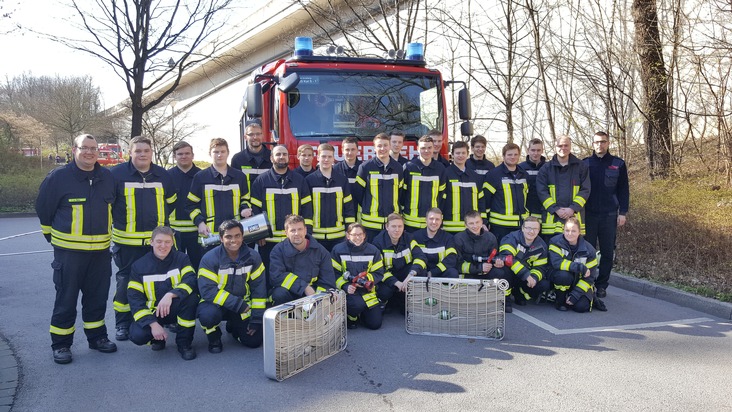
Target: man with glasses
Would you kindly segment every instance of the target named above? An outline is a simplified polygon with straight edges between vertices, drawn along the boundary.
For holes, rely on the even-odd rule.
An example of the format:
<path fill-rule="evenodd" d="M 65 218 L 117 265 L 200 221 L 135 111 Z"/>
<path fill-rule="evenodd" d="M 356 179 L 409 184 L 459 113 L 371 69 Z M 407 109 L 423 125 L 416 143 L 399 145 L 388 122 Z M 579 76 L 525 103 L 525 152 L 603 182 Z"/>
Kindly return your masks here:
<path fill-rule="evenodd" d="M 257 177 L 266 172 L 272 167 L 271 156 L 271 152 L 263 143 L 263 130 L 259 121 L 251 121 L 247 123 L 245 130 L 246 142 L 246 147 L 240 152 L 233 156 L 231 163 L 231 167 L 235 169 L 240 170 L 246 175 L 248 191 L 250 192 L 252 184 Z"/>
<path fill-rule="evenodd" d="M 599 246 L 600 255 L 599 274 L 595 283 L 597 297 L 605 298 L 613 263 L 617 229 L 626 223 L 626 216 L 629 209 L 629 182 L 626 165 L 624 160 L 609 153 L 609 134 L 599 130 L 593 137 L 594 153 L 583 160 L 589 169 L 589 174 L 593 189 L 589 197 L 586 207 L 587 216 L 585 240 L 595 247 Z"/>
<path fill-rule="evenodd" d="M 508 255 L 512 256 L 513 262 L 510 266 L 504 266 L 503 271 L 513 273 L 515 277 L 512 293 L 515 303 L 520 306 L 526 305 L 527 300 L 537 299 L 541 294 L 549 290 L 551 286 L 547 276 L 550 269 L 548 262 L 548 246 L 539 235 L 541 228 L 540 220 L 533 216 L 529 216 L 524 221 L 521 229 L 510 233 L 503 238 L 499 250 L 499 257 L 504 261 Z"/>
<path fill-rule="evenodd" d="M 54 362 L 61 364 L 72 363 L 71 347 L 75 330 L 78 296 L 82 292 L 82 316 L 85 334 L 90 348 L 105 353 L 116 352 L 117 346 L 109 340 L 104 319 L 112 272 L 109 248 L 111 237 L 110 209 L 115 199 L 115 183 L 111 172 L 97 163 L 97 142 L 94 136 L 86 134 L 75 137 L 73 150 L 74 161 L 49 173 L 41 185 L 35 206 L 44 238 L 53 245 L 54 259 L 51 264 L 56 293 L 50 329 Z"/>

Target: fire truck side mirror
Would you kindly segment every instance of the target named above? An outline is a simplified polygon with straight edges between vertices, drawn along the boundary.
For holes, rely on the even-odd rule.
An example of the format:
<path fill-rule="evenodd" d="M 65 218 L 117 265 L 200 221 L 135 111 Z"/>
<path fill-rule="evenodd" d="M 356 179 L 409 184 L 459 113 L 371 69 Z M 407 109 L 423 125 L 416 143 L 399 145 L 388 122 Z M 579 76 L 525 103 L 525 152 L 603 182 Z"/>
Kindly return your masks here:
<path fill-rule="evenodd" d="M 246 113 L 247 117 L 252 118 L 261 118 L 263 113 L 262 102 L 262 85 L 258 82 L 249 85 L 247 89 L 246 102 Z"/>
<path fill-rule="evenodd" d="M 299 77 L 298 73 L 292 73 L 283 78 L 280 78 L 278 84 L 278 88 L 285 94 L 289 92 L 295 88 L 299 83 Z"/>
<path fill-rule="evenodd" d="M 461 120 L 470 120 L 472 117 L 472 111 L 470 95 L 468 88 L 464 88 L 459 91 L 458 95 L 459 115 Z"/>
<path fill-rule="evenodd" d="M 473 130 L 473 126 L 471 122 L 467 121 L 466 121 L 461 124 L 461 135 L 464 136 L 472 136 L 474 131 Z"/>

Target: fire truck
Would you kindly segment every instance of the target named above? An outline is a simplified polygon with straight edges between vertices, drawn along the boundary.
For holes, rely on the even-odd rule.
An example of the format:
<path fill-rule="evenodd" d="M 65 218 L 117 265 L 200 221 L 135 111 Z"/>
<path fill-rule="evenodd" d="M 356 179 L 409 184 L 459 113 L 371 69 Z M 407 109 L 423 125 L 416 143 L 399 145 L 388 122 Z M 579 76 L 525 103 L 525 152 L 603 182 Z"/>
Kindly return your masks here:
<path fill-rule="evenodd" d="M 389 57 L 381 58 L 349 57 L 343 56 L 340 48 L 330 47 L 327 55 L 314 55 L 311 38 L 299 37 L 295 39 L 295 49 L 293 58 L 276 60 L 262 66 L 253 73 L 244 98 L 240 123 L 241 146 L 246 148 L 245 129 L 246 122 L 255 119 L 261 120 L 265 143 L 286 145 L 291 158 L 291 165 L 296 165 L 296 150 L 299 145 L 310 144 L 315 148 L 321 143 L 331 143 L 336 149 L 335 158 L 342 161 L 340 146 L 343 139 L 352 135 L 359 140 L 359 158 L 364 161 L 374 157 L 373 138 L 379 133 L 398 129 L 406 133 L 402 155 L 410 159 L 417 155 L 416 140 L 434 128 L 442 132 L 443 142 L 440 152 L 446 157 L 448 150 L 448 122 L 445 91 L 450 84 L 462 84 L 458 94 L 458 105 L 462 136 L 472 135 L 470 95 L 463 81 L 445 81 L 438 70 L 426 67 L 422 43 L 410 43 L 406 52 L 389 52 Z"/>

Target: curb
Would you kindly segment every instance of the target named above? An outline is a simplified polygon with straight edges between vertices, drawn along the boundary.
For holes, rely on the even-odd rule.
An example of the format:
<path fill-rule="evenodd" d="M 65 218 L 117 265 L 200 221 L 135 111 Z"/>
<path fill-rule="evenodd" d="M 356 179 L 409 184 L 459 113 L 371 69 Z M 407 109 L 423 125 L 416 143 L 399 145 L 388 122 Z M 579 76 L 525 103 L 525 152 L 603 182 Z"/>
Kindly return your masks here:
<path fill-rule="evenodd" d="M 662 300 L 692 309 L 727 320 L 732 320 L 732 303 L 724 302 L 690 293 L 667 286 L 654 283 L 647 280 L 612 272 L 611 277 L 611 285 L 623 289 L 637 293 L 641 295 L 650 297 Z"/>
<path fill-rule="evenodd" d="M 4 336 L 0 335 L 0 412 L 10 411 L 12 409 L 19 381 L 19 373 L 17 360 L 12 350 Z"/>

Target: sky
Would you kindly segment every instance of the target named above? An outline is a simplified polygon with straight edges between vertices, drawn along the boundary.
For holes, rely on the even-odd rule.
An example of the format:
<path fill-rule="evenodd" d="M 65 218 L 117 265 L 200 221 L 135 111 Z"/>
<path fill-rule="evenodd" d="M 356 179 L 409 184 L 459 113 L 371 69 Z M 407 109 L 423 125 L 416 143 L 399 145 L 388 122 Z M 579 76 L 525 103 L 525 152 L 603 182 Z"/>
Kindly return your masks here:
<path fill-rule="evenodd" d="M 114 105 L 126 96 L 126 90 L 123 82 L 114 72 L 111 67 L 88 54 L 70 49 L 60 44 L 24 30 L 16 30 L 8 34 L 1 34 L 0 49 L 0 75 L 3 80 L 26 73 L 36 76 L 80 76 L 89 75 L 102 92 L 104 105 L 108 107 Z M 69 8 L 54 0 L 37 0 L 17 3 L 10 22 L 23 26 L 56 35 L 63 33 L 68 34 L 74 29 L 67 23 L 72 15 Z M 8 21 L 2 23 L 2 28 L 7 29 Z M 39 7 L 43 7 L 43 13 L 38 12 Z M 6 4 L 15 2 L 6 0 Z"/>

